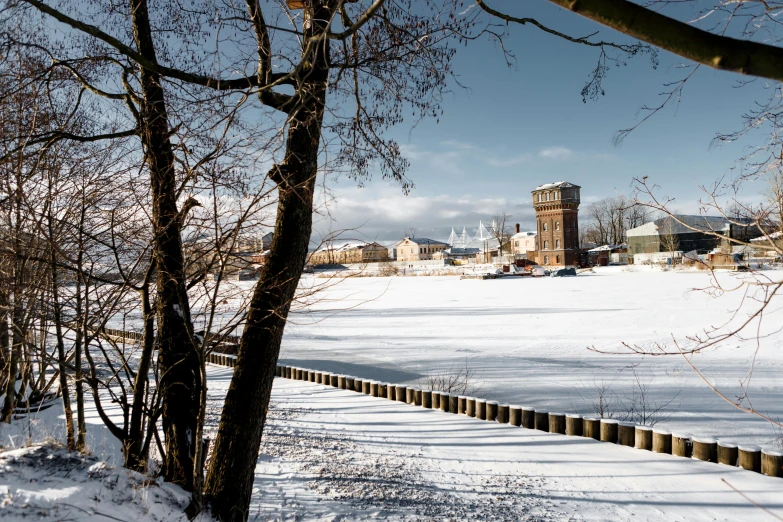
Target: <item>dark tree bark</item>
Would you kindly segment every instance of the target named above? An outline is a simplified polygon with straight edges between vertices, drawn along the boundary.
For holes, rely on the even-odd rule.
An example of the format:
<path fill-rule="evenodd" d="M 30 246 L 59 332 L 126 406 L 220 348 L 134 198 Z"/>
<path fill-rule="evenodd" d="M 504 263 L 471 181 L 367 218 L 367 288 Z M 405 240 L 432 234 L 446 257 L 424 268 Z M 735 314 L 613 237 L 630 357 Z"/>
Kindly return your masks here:
<path fill-rule="evenodd" d="M 224 521 L 243 521 L 247 519 L 253 483 L 253 473 L 259 450 L 285 323 L 306 259 L 312 228 L 313 197 L 318 163 L 318 156 L 329 72 L 328 59 L 329 42 L 325 40 L 319 44 L 298 88 L 298 104 L 290 114 L 284 163 L 273 168 L 271 175 L 278 185 L 278 204 L 274 237 L 269 254 L 249 306 L 249 313 L 240 344 L 234 374 L 228 390 L 205 486 L 205 500 L 211 504 L 214 515 Z M 305 34 L 305 39 L 326 30 L 326 22 L 331 19 L 330 9 L 318 2 L 315 8 L 307 7 L 306 14 L 312 22 Z"/>
<path fill-rule="evenodd" d="M 157 313 L 160 377 L 160 390 L 163 405 L 162 422 L 166 440 L 165 479 L 192 491 L 193 485 L 193 462 L 201 381 L 198 358 L 193 335 L 188 297 L 186 290 L 179 214 L 177 206 L 177 184 L 167 111 L 160 75 L 142 67 L 140 72 L 143 100 L 141 110 L 141 137 L 150 174 L 154 244 L 154 260 L 157 273 Z M 131 0 L 132 22 L 138 52 L 153 63 L 157 62 L 146 0 Z"/>

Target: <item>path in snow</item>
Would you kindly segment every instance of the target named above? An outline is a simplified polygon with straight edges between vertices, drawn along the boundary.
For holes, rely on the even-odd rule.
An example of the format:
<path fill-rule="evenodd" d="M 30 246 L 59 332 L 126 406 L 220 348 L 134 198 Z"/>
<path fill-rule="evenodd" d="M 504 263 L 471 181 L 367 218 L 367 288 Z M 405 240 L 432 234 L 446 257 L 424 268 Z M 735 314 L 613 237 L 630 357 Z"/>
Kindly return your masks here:
<path fill-rule="evenodd" d="M 450 520 L 637 520 L 684 521 L 765 519 L 766 515 L 728 487 L 723 478 L 765 507 L 783 516 L 782 481 L 739 469 L 621 447 L 578 437 L 567 437 L 485 422 L 305 382 L 276 379 L 269 421 L 257 468 L 251 520 Z M 230 378 L 231 369 L 209 367 L 213 406 L 217 406 Z"/>

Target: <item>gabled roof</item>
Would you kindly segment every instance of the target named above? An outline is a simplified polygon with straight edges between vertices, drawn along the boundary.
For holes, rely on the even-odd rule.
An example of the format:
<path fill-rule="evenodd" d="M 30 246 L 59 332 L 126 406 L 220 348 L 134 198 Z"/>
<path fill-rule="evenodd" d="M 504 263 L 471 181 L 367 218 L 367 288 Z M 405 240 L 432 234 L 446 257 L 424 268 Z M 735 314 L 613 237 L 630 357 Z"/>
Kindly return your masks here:
<path fill-rule="evenodd" d="M 670 216 L 666 216 L 627 231 L 627 237 L 633 237 L 655 235 L 674 235 L 692 233 L 696 231 L 715 232 L 719 232 L 728 231 L 731 224 L 729 220 L 721 216 L 683 215 L 675 215 L 676 219 Z M 736 221 L 743 221 L 741 218 Z"/>
<path fill-rule="evenodd" d="M 406 236 L 405 240 L 408 240 L 419 245 L 441 245 L 448 246 L 448 243 L 441 241 L 434 240 L 426 238 L 407 238 Z"/>
<path fill-rule="evenodd" d="M 534 231 L 528 231 L 526 232 L 521 232 L 517 233 L 512 236 L 511 235 L 511 239 L 516 239 L 526 237 L 534 237 L 538 234 Z"/>

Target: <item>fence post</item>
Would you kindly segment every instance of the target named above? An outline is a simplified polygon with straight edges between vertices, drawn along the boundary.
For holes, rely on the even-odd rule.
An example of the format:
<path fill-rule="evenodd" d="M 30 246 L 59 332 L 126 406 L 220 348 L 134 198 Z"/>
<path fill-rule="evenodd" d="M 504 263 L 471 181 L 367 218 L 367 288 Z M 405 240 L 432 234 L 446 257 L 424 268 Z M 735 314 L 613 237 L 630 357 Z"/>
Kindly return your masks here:
<path fill-rule="evenodd" d="M 531 407 L 522 407 L 522 427 L 529 429 L 535 429 L 535 409 Z"/>
<path fill-rule="evenodd" d="M 486 401 L 486 415 L 485 420 L 490 421 L 496 421 L 498 414 L 498 408 L 499 404 L 495 401 Z"/>
<path fill-rule="evenodd" d="M 475 403 L 476 413 L 475 417 L 481 420 L 486 420 L 487 404 L 485 400 L 481 399 L 476 399 Z"/>
<path fill-rule="evenodd" d="M 552 433 L 565 434 L 565 414 L 561 413 L 556 413 L 550 412 L 548 417 L 549 421 L 549 432 Z"/>
<path fill-rule="evenodd" d="M 600 440 L 600 418 L 596 417 L 583 417 L 583 436 L 589 438 L 596 440 Z"/>
<path fill-rule="evenodd" d="M 422 405 L 424 408 L 431 409 L 433 405 L 432 402 L 432 391 L 430 390 L 422 390 L 421 393 L 422 401 Z"/>
<path fill-rule="evenodd" d="M 783 452 L 771 449 L 762 450 L 761 458 L 762 456 L 762 474 L 775 477 L 783 477 Z"/>
<path fill-rule="evenodd" d="M 476 399 L 472 397 L 466 397 L 466 407 L 465 414 L 470 417 L 476 417 Z"/>
<path fill-rule="evenodd" d="M 738 467 L 743 469 L 760 473 L 761 471 L 761 447 L 754 445 L 738 445 Z"/>
<path fill-rule="evenodd" d="M 659 453 L 670 454 L 672 453 L 672 434 L 666 430 L 660 429 L 653 429 L 653 452 Z"/>
<path fill-rule="evenodd" d="M 692 458 L 692 451 L 693 447 L 691 435 L 686 433 L 674 433 L 672 436 L 672 454 L 676 456 L 688 458 Z"/>
<path fill-rule="evenodd" d="M 568 414 L 565 419 L 566 427 L 566 434 L 572 436 L 582 436 L 583 432 L 583 425 L 582 416 L 577 414 Z"/>
<path fill-rule="evenodd" d="M 693 438 L 693 458 L 699 460 L 710 462 L 717 462 L 717 442 L 714 438 L 706 437 Z"/>
<path fill-rule="evenodd" d="M 535 429 L 540 431 L 549 432 L 549 421 L 548 412 L 543 410 L 535 410 Z"/>
<path fill-rule="evenodd" d="M 629 447 L 634 447 L 635 443 L 635 425 L 630 422 L 618 422 L 618 444 Z"/>
<path fill-rule="evenodd" d="M 509 405 L 505 404 L 499 404 L 498 409 L 497 422 L 502 423 L 509 423 Z"/>
<path fill-rule="evenodd" d="M 509 423 L 514 426 L 518 427 L 522 425 L 522 407 L 517 405 L 513 405 L 509 407 Z"/>
<path fill-rule="evenodd" d="M 718 440 L 717 455 L 718 463 L 732 466 L 736 466 L 738 461 L 738 445 L 728 441 Z"/>

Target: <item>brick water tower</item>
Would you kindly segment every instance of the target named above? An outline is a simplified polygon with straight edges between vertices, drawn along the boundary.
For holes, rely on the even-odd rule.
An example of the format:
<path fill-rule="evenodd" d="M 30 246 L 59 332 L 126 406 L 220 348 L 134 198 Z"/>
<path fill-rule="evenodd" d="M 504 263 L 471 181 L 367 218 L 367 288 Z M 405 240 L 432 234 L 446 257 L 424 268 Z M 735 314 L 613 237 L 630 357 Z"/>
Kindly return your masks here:
<path fill-rule="evenodd" d="M 579 253 L 578 208 L 580 201 L 580 187 L 569 182 L 562 181 L 543 185 L 532 191 L 534 208 L 536 212 L 537 227 L 536 244 L 536 261 L 539 265 L 555 267 L 577 266 Z"/>

